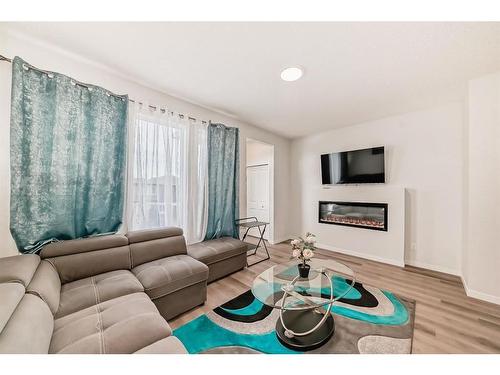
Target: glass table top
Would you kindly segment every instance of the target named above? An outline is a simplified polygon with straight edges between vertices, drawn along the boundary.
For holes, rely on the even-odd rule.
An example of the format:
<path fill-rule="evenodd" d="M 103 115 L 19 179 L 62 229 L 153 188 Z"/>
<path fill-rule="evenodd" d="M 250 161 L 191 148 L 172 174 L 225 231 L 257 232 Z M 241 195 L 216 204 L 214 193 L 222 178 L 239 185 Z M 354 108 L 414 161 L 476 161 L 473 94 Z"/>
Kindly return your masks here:
<path fill-rule="evenodd" d="M 253 283 L 252 290 L 253 295 L 261 302 L 271 307 L 286 310 L 300 310 L 311 309 L 326 305 L 345 297 L 349 298 L 349 293 L 357 293 L 353 288 L 355 281 L 354 271 L 345 265 L 332 259 L 318 259 L 314 258 L 307 262 L 311 267 L 308 278 L 300 278 L 297 266 L 301 261 L 296 260 L 274 266 L 266 270 L 256 277 Z M 286 292 L 286 300 L 282 300 Z"/>

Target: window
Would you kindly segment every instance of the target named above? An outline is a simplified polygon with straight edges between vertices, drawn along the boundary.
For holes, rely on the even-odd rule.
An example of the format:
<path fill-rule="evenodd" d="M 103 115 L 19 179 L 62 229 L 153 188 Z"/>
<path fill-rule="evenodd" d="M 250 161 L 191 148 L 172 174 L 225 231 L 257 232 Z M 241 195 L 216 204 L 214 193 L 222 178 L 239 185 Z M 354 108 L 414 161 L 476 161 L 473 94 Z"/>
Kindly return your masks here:
<path fill-rule="evenodd" d="M 131 229 L 143 229 L 170 226 L 184 227 L 185 220 L 179 207 L 180 202 L 185 202 L 186 198 L 183 194 L 185 190 L 186 170 L 186 163 L 187 129 L 183 124 L 173 121 L 165 123 L 140 115 L 135 130 L 135 143 L 133 173 L 133 211 Z"/>
<path fill-rule="evenodd" d="M 206 124 L 180 117 L 176 114 L 153 111 L 146 111 L 141 108 L 132 108 L 129 116 L 133 155 L 130 156 L 129 165 L 128 226 L 130 230 L 135 230 L 174 226 L 183 228 L 187 243 L 195 243 L 203 240 L 206 232 L 207 208 L 206 197 L 207 191 L 207 129 Z"/>

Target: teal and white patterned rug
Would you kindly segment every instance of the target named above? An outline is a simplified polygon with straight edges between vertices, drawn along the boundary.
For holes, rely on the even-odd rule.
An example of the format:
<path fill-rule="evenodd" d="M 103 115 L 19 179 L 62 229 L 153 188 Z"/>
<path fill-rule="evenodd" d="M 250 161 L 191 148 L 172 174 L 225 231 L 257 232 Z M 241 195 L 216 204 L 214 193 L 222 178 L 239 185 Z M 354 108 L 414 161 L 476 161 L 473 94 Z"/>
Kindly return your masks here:
<path fill-rule="evenodd" d="M 398 354 L 411 353 L 415 307 L 415 302 L 380 289 L 355 283 L 354 287 L 334 305 L 332 311 L 335 322 L 335 332 L 331 339 L 319 348 L 306 353 L 391 353 Z M 280 312 L 256 300 L 250 290 L 230 301 L 176 329 L 173 334 L 182 341 L 189 353 L 262 353 L 277 354 L 300 353 L 283 346 L 276 337 L 275 328 Z M 334 282 L 334 295 L 337 288 L 342 291 L 351 281 L 335 277 Z"/>

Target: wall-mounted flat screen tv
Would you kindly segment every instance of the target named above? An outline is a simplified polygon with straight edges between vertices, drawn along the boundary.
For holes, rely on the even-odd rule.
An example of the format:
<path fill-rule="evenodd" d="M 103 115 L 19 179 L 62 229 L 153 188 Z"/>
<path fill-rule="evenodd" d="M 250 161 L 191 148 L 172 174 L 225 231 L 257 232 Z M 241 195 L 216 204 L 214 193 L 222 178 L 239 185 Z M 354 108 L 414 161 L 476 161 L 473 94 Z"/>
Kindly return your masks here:
<path fill-rule="evenodd" d="M 385 183 L 385 173 L 384 146 L 372 148 L 325 154 L 321 155 L 322 185 L 344 184 L 381 183 Z"/>

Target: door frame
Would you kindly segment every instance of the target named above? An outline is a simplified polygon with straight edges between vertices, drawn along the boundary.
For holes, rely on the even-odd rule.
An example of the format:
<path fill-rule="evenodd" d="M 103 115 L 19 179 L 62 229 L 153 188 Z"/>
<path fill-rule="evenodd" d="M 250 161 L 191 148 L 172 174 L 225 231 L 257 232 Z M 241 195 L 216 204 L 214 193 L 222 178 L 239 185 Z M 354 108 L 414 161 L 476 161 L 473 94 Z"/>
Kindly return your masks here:
<path fill-rule="evenodd" d="M 271 167 L 269 163 L 260 163 L 262 164 L 248 165 L 246 168 L 247 193 L 247 197 L 246 216 L 249 217 L 258 216 L 255 212 L 253 213 L 250 212 L 249 201 L 249 193 L 250 177 L 251 173 L 259 170 L 265 173 L 267 179 L 268 187 L 267 191 L 261 190 L 268 196 L 266 197 L 267 203 L 267 207 L 266 211 L 267 217 L 266 221 L 270 223 L 267 227 L 264 236 L 265 239 L 270 240 L 272 231 L 271 210 L 271 194 L 270 190 L 271 186 L 271 178 L 270 169 Z M 248 235 L 255 237 L 260 237 L 259 232 L 257 228 L 253 228 L 249 231 Z M 259 221 L 263 219 L 259 217 Z"/>
<path fill-rule="evenodd" d="M 257 163 L 254 165 L 248 164 L 247 159 L 248 154 L 247 151 L 247 145 L 249 141 L 262 144 L 268 146 L 272 148 L 270 159 L 267 164 L 269 168 L 269 221 L 270 223 L 266 231 L 268 232 L 269 236 L 268 242 L 271 244 L 275 244 L 275 223 L 274 219 L 275 217 L 274 213 L 275 201 L 274 196 L 275 188 L 274 190 L 275 183 L 274 178 L 275 145 L 273 144 L 258 140 L 253 138 L 247 137 L 245 144 L 245 193 L 247 194 L 248 181 L 247 180 L 247 171 L 248 167 L 256 166 L 261 165 Z M 245 196 L 245 206 L 246 214 L 248 213 L 247 200 L 247 196 Z"/>

